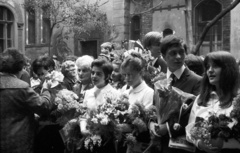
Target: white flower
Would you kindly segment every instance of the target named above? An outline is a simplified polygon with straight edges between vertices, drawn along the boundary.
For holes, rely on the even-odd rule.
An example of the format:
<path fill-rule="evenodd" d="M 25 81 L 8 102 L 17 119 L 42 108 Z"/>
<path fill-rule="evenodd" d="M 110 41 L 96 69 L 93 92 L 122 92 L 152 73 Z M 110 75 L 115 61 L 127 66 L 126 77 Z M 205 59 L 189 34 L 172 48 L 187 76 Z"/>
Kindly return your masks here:
<path fill-rule="evenodd" d="M 108 118 L 106 117 L 104 118 L 99 122 L 103 125 L 107 125 L 109 122 Z"/>
<path fill-rule="evenodd" d="M 98 119 L 96 118 L 92 118 L 91 121 L 96 124 L 98 123 Z"/>

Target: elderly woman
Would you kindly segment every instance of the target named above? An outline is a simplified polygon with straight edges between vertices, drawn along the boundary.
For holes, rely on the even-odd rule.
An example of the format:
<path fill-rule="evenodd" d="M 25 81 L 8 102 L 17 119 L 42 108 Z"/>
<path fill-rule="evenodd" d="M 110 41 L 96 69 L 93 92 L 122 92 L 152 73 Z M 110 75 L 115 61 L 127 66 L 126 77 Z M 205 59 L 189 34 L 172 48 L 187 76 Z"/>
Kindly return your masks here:
<path fill-rule="evenodd" d="M 50 100 L 51 97 L 49 91 L 45 90 L 41 96 L 35 93 L 33 89 L 29 87 L 29 84 L 21 80 L 16 77 L 22 69 L 24 65 L 24 56 L 15 49 L 11 48 L 6 50 L 0 54 L 0 108 L 1 138 L 1 142 L 0 151 L 5 153 L 20 152 L 26 152 L 30 153 L 33 152 L 33 145 L 35 134 L 36 126 L 35 122 L 34 113 L 40 115 L 44 115 L 49 113 L 53 106 Z"/>
<path fill-rule="evenodd" d="M 69 61 L 65 61 L 62 65 L 62 67 L 61 71 L 64 76 L 63 83 L 63 87 L 69 90 L 73 91 L 73 87 L 76 81 L 76 67 L 75 62 L 68 60 Z"/>
<path fill-rule="evenodd" d="M 80 98 L 84 98 L 85 92 L 85 91 L 90 89 L 93 88 L 93 85 L 91 81 L 91 65 L 94 59 L 90 56 L 89 55 L 85 55 L 80 57 L 76 60 L 77 72 L 77 81 L 73 88 L 73 90 Z"/>

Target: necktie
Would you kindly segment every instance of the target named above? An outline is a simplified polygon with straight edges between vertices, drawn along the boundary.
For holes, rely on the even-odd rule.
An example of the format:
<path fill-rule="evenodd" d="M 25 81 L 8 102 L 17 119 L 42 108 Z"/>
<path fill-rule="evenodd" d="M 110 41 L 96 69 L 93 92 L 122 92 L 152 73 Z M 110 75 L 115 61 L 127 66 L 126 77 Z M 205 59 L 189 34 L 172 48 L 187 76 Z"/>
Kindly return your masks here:
<path fill-rule="evenodd" d="M 172 77 L 171 86 L 173 86 L 176 81 L 176 77 L 173 72 L 170 76 L 171 79 Z"/>

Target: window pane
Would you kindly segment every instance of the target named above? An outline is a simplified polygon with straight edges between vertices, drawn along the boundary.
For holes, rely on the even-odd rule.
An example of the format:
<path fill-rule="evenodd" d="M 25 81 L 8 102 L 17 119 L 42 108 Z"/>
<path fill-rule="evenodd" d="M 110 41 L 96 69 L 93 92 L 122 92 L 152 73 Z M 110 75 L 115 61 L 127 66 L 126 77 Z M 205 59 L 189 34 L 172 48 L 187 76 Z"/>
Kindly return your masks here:
<path fill-rule="evenodd" d="M 4 17 L 4 8 L 2 7 L 0 7 L 0 20 L 3 20 L 4 19 L 3 15 Z"/>
<path fill-rule="evenodd" d="M 12 47 L 12 40 L 7 40 L 7 45 L 8 49 L 10 47 Z"/>
<path fill-rule="evenodd" d="M 12 24 L 7 24 L 7 38 L 12 38 Z"/>
<path fill-rule="evenodd" d="M 50 33 L 50 28 L 51 24 L 50 26 L 50 20 L 47 18 L 43 18 L 43 32 L 42 30 L 43 41 L 41 42 L 45 43 L 49 43 L 49 41 L 50 37 L 49 39 Z"/>
<path fill-rule="evenodd" d="M 0 38 L 3 38 L 4 36 L 4 24 L 0 24 Z"/>
<path fill-rule="evenodd" d="M 13 21 L 13 15 L 11 11 L 9 10 L 7 10 L 7 21 Z"/>
<path fill-rule="evenodd" d="M 33 12 L 29 13 L 28 22 L 28 40 L 29 44 L 35 44 L 35 14 L 36 13 Z"/>
<path fill-rule="evenodd" d="M 4 40 L 2 39 L 0 39 L 0 53 L 3 52 L 4 48 Z"/>

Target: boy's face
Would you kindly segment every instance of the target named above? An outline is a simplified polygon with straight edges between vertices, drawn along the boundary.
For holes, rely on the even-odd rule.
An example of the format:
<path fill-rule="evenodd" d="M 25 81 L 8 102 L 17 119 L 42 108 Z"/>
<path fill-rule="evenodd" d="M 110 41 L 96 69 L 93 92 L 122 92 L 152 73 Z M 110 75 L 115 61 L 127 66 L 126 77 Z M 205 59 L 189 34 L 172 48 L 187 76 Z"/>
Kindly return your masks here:
<path fill-rule="evenodd" d="M 184 48 L 181 46 L 174 46 L 169 48 L 168 48 L 166 53 L 167 54 L 163 55 L 164 60 L 165 60 L 170 71 L 173 72 L 182 67 L 184 63 L 185 57 L 186 56 Z"/>
<path fill-rule="evenodd" d="M 155 58 L 159 57 L 160 53 L 161 53 L 160 50 L 160 42 L 156 42 L 152 44 L 149 48 L 150 52 L 151 50 L 151 55 Z"/>

